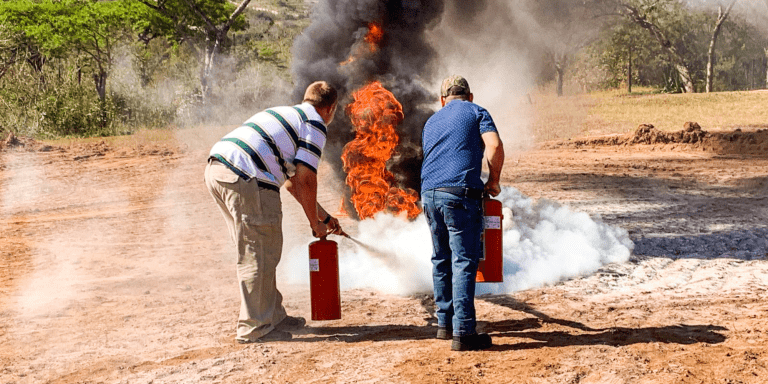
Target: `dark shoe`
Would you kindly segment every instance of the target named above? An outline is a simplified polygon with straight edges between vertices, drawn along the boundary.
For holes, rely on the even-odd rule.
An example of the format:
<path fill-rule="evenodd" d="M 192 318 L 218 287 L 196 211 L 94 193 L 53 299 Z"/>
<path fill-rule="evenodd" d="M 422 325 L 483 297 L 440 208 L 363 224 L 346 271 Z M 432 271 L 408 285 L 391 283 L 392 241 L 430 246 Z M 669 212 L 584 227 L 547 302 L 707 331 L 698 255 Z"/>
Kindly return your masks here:
<path fill-rule="evenodd" d="M 477 334 L 462 336 L 453 336 L 452 340 L 451 350 L 456 351 L 470 351 L 481 350 L 489 348 L 492 346 L 492 340 L 490 335 L 483 333 Z"/>
<path fill-rule="evenodd" d="M 274 328 L 283 331 L 291 331 L 301 329 L 306 324 L 306 320 L 304 318 L 300 317 L 287 316 Z"/>
<path fill-rule="evenodd" d="M 437 339 L 446 340 L 451 340 L 452 338 L 452 329 L 448 327 L 438 327 L 436 337 Z"/>
<path fill-rule="evenodd" d="M 288 332 L 283 331 L 274 329 L 262 337 L 255 339 L 237 339 L 237 342 L 241 344 L 245 344 L 265 342 L 274 341 L 288 341 L 292 339 L 292 335 Z"/>

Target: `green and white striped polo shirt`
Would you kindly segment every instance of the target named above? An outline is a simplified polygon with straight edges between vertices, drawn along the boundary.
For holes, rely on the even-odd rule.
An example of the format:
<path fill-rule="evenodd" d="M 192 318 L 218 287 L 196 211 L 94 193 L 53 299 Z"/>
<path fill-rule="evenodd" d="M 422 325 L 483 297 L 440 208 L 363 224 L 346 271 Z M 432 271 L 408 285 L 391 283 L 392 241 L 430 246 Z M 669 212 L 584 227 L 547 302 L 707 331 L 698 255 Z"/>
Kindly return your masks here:
<path fill-rule="evenodd" d="M 235 173 L 247 180 L 255 178 L 260 186 L 274 190 L 279 190 L 286 180 L 295 174 L 296 164 L 302 164 L 316 172 L 326 140 L 327 130 L 322 118 L 311 104 L 303 103 L 292 107 L 288 106 L 271 108 L 256 114 L 250 118 L 242 125 L 225 136 L 212 147 L 210 155 L 230 168 Z"/>

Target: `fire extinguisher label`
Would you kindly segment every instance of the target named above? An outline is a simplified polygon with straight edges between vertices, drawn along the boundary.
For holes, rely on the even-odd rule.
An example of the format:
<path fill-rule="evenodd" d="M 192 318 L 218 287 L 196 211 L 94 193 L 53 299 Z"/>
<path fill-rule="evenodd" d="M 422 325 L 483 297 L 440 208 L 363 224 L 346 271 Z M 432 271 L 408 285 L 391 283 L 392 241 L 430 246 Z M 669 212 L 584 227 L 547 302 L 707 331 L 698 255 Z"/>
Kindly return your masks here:
<path fill-rule="evenodd" d="M 309 266 L 310 272 L 316 272 L 320 270 L 319 261 L 319 259 L 309 259 Z"/>
<path fill-rule="evenodd" d="M 501 229 L 501 217 L 499 216 L 484 216 L 484 228 L 487 229 Z"/>

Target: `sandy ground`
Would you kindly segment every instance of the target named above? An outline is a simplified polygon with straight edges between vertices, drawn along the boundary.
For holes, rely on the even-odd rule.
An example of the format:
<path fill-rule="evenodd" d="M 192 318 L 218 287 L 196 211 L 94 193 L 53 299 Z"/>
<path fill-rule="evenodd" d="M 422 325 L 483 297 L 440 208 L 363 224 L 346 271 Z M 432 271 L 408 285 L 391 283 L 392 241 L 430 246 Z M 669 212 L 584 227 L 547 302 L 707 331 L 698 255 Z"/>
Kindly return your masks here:
<path fill-rule="evenodd" d="M 496 345 L 486 352 L 450 352 L 449 342 L 433 339 L 435 325 L 430 294 L 402 297 L 365 290 L 342 291 L 343 320 L 311 323 L 290 342 L 241 345 L 234 343 L 234 324 L 238 309 L 233 251 L 220 215 L 205 189 L 202 175 L 207 150 L 160 145 L 75 144 L 64 147 L 29 146 L 4 149 L 0 154 L 0 383 L 505 383 L 764 383 L 768 378 L 768 290 L 768 254 L 693 258 L 681 249 L 662 256 L 634 254 L 627 263 L 606 265 L 594 274 L 512 294 L 479 297 L 477 303 L 481 329 L 492 334 Z M 768 156 L 665 145 L 599 146 L 557 146 L 511 155 L 507 158 L 504 182 L 532 197 L 552 199 L 626 229 L 640 249 L 651 249 L 650 239 L 676 239 L 763 230 L 768 220 Z M 310 317 L 307 285 L 281 286 L 289 313 Z M 284 196 L 285 228 L 296 233 L 308 231 L 297 204 Z M 330 209 L 338 206 L 338 191 L 322 189 L 320 198 Z M 355 224 L 347 218 L 341 223 L 354 233 Z"/>

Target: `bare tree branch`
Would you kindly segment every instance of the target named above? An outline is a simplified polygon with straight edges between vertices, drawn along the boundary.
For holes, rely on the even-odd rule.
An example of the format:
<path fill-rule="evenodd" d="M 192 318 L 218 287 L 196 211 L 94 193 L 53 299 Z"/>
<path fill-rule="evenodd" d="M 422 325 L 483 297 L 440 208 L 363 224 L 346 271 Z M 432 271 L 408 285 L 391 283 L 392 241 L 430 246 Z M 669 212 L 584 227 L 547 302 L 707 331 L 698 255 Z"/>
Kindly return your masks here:
<path fill-rule="evenodd" d="M 712 89 L 714 73 L 715 48 L 717 40 L 721 31 L 723 24 L 728 17 L 733 7 L 738 0 L 733 0 L 724 12 L 721 4 L 718 8 L 718 15 L 711 39 L 708 51 L 707 76 L 706 81 L 706 93 L 711 93 Z"/>
<path fill-rule="evenodd" d="M 680 76 L 683 83 L 683 88 L 686 93 L 692 93 L 695 91 L 693 85 L 693 80 L 687 65 L 683 57 L 669 39 L 661 28 L 657 25 L 649 20 L 645 15 L 641 14 L 640 10 L 636 7 L 623 1 L 618 1 L 617 4 L 625 10 L 627 16 L 641 27 L 645 29 L 660 43 L 662 47 L 668 54 Z"/>
<path fill-rule="evenodd" d="M 213 23 L 199 8 L 195 3 L 189 0 L 184 0 L 184 1 L 190 9 L 194 11 L 197 15 L 201 17 L 206 24 L 208 28 L 209 31 L 217 31 L 216 27 Z"/>
<path fill-rule="evenodd" d="M 250 0 L 244 0 L 236 9 L 229 18 L 227 24 L 227 30 L 231 26 L 232 22 L 242 13 L 250 2 Z"/>

